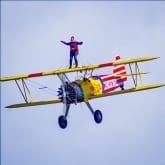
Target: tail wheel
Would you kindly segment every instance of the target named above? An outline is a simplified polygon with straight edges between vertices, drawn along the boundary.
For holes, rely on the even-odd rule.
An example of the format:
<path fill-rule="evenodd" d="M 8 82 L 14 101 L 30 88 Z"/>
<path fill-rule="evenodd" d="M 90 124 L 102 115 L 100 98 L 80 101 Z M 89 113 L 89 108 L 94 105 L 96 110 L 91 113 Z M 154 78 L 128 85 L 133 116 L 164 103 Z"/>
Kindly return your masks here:
<path fill-rule="evenodd" d="M 99 124 L 100 123 L 102 122 L 102 112 L 100 110 L 96 110 L 94 113 L 94 118 L 95 122 Z"/>
<path fill-rule="evenodd" d="M 67 126 L 67 120 L 65 116 L 60 116 L 58 120 L 58 121 L 60 128 L 65 129 Z"/>

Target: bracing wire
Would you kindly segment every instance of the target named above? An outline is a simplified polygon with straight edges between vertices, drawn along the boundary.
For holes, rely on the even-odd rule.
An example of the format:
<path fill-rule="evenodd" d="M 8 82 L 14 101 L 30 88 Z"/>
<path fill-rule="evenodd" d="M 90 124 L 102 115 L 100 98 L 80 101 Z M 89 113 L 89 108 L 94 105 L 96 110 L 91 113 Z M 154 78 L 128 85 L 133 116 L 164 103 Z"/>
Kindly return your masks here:
<path fill-rule="evenodd" d="M 57 94 L 57 92 L 53 89 L 45 85 L 35 81 L 31 80 L 28 79 L 27 81 L 31 83 L 30 85 L 38 89 L 38 91 L 39 89 L 38 94 L 41 90 L 48 93 L 54 96 L 58 95 Z M 36 94 L 37 96 L 37 93 Z"/>
<path fill-rule="evenodd" d="M 49 95 L 57 96 L 57 91 L 51 88 L 44 84 L 39 83 L 39 82 L 28 79 L 27 78 L 27 82 L 29 82 L 29 85 L 33 86 L 33 87 L 38 89 L 38 90 L 35 95 L 35 96 L 39 95 L 39 94 L 41 91 L 44 92 L 51 94 Z M 65 60 L 61 63 L 59 64 L 61 64 L 58 68 L 58 69 L 62 69 L 63 68 L 68 67 L 69 62 L 66 57 Z"/>

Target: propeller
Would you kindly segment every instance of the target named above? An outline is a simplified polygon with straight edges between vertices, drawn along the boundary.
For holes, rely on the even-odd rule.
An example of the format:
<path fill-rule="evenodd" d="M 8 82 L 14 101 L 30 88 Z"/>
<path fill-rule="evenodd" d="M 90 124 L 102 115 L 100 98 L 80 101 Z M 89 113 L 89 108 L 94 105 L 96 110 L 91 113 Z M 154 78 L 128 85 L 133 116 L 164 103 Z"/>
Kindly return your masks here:
<path fill-rule="evenodd" d="M 76 102 L 77 96 L 76 91 L 72 85 L 68 83 L 64 84 L 66 85 L 61 85 L 60 89 L 59 87 L 58 90 L 58 95 L 56 96 L 60 97 L 58 98 L 62 100 L 64 104 L 71 104 Z"/>

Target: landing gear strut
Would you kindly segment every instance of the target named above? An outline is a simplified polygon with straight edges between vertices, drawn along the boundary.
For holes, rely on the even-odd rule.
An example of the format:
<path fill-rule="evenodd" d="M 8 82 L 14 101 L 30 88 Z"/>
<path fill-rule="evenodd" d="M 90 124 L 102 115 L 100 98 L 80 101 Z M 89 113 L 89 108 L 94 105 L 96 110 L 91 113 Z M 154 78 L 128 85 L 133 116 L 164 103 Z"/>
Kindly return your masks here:
<path fill-rule="evenodd" d="M 90 104 L 89 103 L 88 101 L 86 104 L 91 112 L 93 116 L 96 123 L 98 124 L 102 122 L 102 117 L 103 119 L 102 115 L 102 112 L 99 110 L 94 111 Z"/>
<path fill-rule="evenodd" d="M 64 104 L 64 107 L 65 115 L 63 115 L 59 116 L 58 121 L 58 125 L 59 123 L 60 128 L 65 129 L 67 126 L 67 117 L 69 112 L 70 104 Z"/>

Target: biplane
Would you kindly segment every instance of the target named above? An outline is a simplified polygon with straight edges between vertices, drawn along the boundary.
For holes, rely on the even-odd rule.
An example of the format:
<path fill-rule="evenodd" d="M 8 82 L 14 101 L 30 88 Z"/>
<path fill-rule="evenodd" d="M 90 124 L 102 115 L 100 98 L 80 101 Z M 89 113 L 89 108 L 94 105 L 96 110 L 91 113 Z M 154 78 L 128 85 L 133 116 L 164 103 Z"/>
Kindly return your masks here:
<path fill-rule="evenodd" d="M 116 95 L 134 92 L 156 88 L 165 86 L 165 84 L 156 84 L 144 85 L 142 81 L 142 75 L 149 72 L 141 72 L 138 65 L 141 62 L 152 60 L 160 58 L 156 56 L 150 56 L 139 58 L 124 60 L 118 55 L 116 54 L 114 62 L 111 62 L 93 65 L 84 66 L 68 69 L 55 70 L 46 72 L 42 72 L 5 77 L 0 78 L 0 81 L 9 81 L 14 80 L 24 100 L 24 103 L 14 104 L 5 107 L 8 108 L 16 108 L 34 106 L 45 105 L 50 104 L 63 103 L 64 109 L 64 114 L 58 117 L 58 121 L 59 127 L 63 129 L 67 127 L 67 118 L 71 104 L 75 104 L 76 105 L 83 102 L 85 103 L 92 114 L 96 123 L 101 123 L 103 118 L 101 110 L 94 110 L 89 102 L 89 101 L 93 99 Z M 61 81 L 61 85 L 58 89 L 57 94 L 57 99 L 46 100 L 42 101 L 35 101 L 32 99 L 32 95 L 30 90 L 27 85 L 26 80 L 32 78 L 46 76 L 50 75 L 56 75 Z M 93 71 L 100 68 L 104 68 L 106 67 L 112 67 L 114 71 L 110 74 L 93 74 Z M 69 79 L 67 73 L 75 72 L 83 74 L 82 78 L 72 81 Z M 125 88 L 125 84 L 128 80 L 128 76 L 132 77 L 133 87 L 129 88 Z M 130 73 L 127 72 L 126 65 L 129 67 Z"/>

